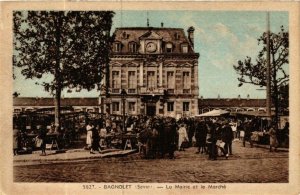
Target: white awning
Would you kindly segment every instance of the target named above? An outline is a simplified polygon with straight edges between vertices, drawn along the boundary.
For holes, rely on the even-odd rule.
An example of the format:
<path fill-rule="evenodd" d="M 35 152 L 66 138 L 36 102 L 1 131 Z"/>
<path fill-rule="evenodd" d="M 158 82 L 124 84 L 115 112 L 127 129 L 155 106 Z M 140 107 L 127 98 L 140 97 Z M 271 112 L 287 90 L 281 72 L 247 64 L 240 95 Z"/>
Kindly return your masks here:
<path fill-rule="evenodd" d="M 229 112 L 225 110 L 217 109 L 217 110 L 215 108 L 214 110 L 198 115 L 195 116 L 197 117 L 207 117 L 220 116 L 226 114 L 230 113 Z"/>

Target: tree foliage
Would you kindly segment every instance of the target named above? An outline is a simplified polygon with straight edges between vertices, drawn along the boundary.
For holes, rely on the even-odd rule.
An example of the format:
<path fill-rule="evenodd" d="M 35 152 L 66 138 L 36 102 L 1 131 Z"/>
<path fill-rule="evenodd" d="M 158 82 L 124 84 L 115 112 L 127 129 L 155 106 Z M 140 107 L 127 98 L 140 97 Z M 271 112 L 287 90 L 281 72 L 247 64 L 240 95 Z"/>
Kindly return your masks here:
<path fill-rule="evenodd" d="M 269 33 L 270 39 L 270 61 L 271 95 L 272 99 L 275 110 L 275 123 L 277 124 L 278 120 L 279 112 L 283 113 L 288 106 L 289 98 L 288 92 L 289 88 L 289 75 L 287 72 L 287 66 L 289 63 L 288 55 L 289 57 L 289 34 L 282 25 L 280 32 L 276 33 Z M 267 52 L 267 39 L 268 33 L 263 33 L 263 35 L 258 38 L 258 44 L 262 46 L 262 50 L 259 52 L 257 57 L 253 63 L 251 58 L 247 56 L 243 61 L 239 60 L 237 65 L 234 65 L 233 67 L 238 75 L 239 87 L 246 83 L 257 85 L 262 87 L 267 85 L 267 58 L 266 60 Z"/>
<path fill-rule="evenodd" d="M 55 97 L 55 120 L 56 130 L 59 131 L 60 123 L 60 105 L 61 91 L 65 88 L 80 90 L 85 89 L 90 90 L 101 87 L 100 83 L 104 75 L 105 67 L 109 62 L 109 55 L 112 38 L 109 34 L 112 23 L 112 18 L 114 14 L 112 11 L 14 11 L 13 15 L 14 49 L 13 66 L 21 69 L 21 73 L 28 79 L 40 79 L 45 75 L 53 79 L 46 79 L 41 83 L 36 83 L 42 85 L 46 91 L 51 92 Z"/>
<path fill-rule="evenodd" d="M 287 84 L 289 80 L 289 76 L 285 69 L 289 62 L 288 58 L 289 52 L 289 34 L 282 26 L 280 32 L 276 34 L 277 33 L 270 33 L 270 43 L 271 65 L 271 76 L 272 74 L 271 84 L 274 88 L 275 85 L 279 86 L 283 86 Z M 246 83 L 257 85 L 261 87 L 266 86 L 266 77 L 267 63 L 266 59 L 267 43 L 267 33 L 263 33 L 263 35 L 258 38 L 258 44 L 262 46 L 262 50 L 258 54 L 257 58 L 253 61 L 251 57 L 247 56 L 244 60 L 239 60 L 237 64 L 233 66 L 235 70 L 238 75 L 239 87 Z"/>
<path fill-rule="evenodd" d="M 281 113 L 284 113 L 289 106 L 289 84 L 285 84 L 287 85 L 283 85 L 278 88 L 278 96 L 279 104 L 279 108 L 278 108 Z"/>
<path fill-rule="evenodd" d="M 112 23 L 113 12 L 109 11 L 21 11 L 17 11 L 13 13 L 14 31 L 14 66 L 22 69 L 21 73 L 28 79 L 41 78 L 45 75 L 53 74 L 53 80 L 40 83 L 48 91 L 55 93 L 59 84 L 60 89 L 67 88 L 76 88 L 77 90 L 83 88 L 89 90 L 94 89 L 103 77 L 104 66 L 109 62 L 109 55 L 111 38 L 109 35 Z"/>

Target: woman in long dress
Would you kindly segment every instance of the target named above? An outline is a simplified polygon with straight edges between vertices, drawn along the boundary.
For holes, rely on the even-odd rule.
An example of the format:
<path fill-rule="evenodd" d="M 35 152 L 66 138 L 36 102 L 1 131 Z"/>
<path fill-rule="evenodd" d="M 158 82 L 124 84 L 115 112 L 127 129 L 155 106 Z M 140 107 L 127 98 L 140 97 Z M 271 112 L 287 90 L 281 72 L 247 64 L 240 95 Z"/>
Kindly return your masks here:
<path fill-rule="evenodd" d="M 95 151 L 100 152 L 100 144 L 99 146 L 100 138 L 99 133 L 97 128 L 92 128 L 92 141 L 90 153 L 93 154 L 94 154 Z"/>
<path fill-rule="evenodd" d="M 19 144 L 20 140 L 20 133 L 18 129 L 13 129 L 13 151 L 14 155 L 18 155 Z"/>
<path fill-rule="evenodd" d="M 91 148 L 92 142 L 92 131 L 94 127 L 91 121 L 90 120 L 87 126 L 86 125 L 87 135 L 86 142 L 88 149 Z"/>
<path fill-rule="evenodd" d="M 178 131 L 178 150 L 180 151 L 185 149 L 182 147 L 182 143 L 185 141 L 188 141 L 188 137 L 186 129 L 183 124 L 182 124 Z"/>
<path fill-rule="evenodd" d="M 40 129 L 39 136 L 39 137 L 41 140 L 41 146 L 40 146 L 42 154 L 41 152 L 41 156 L 46 156 L 46 151 L 45 153 L 46 149 L 46 146 L 47 132 L 46 126 L 42 125 Z"/>
<path fill-rule="evenodd" d="M 276 126 L 272 125 L 268 132 L 268 133 L 270 137 L 270 152 L 274 151 L 273 150 L 273 147 L 275 152 L 276 152 L 278 145 L 278 141 L 276 135 L 275 127 Z"/>

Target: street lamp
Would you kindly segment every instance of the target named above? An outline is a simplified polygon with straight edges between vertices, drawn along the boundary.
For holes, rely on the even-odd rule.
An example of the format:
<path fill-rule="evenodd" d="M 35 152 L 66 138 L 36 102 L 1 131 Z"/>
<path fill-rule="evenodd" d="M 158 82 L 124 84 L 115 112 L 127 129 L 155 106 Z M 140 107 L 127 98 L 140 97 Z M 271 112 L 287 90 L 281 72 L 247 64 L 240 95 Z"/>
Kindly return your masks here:
<path fill-rule="evenodd" d="M 122 103 L 123 107 L 122 105 L 123 109 L 123 132 L 126 133 L 125 120 L 125 102 L 127 94 L 126 90 L 124 89 L 122 89 L 121 93 Z"/>

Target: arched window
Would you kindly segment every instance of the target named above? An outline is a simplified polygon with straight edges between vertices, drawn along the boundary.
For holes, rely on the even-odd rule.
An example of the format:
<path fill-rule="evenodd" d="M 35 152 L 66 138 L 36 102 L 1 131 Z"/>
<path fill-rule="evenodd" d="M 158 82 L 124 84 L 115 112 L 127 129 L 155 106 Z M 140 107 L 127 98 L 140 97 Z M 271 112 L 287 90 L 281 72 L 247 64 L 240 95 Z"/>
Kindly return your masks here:
<path fill-rule="evenodd" d="M 180 38 L 180 36 L 178 32 L 177 32 L 175 33 L 174 34 L 175 40 L 179 40 Z"/>
<path fill-rule="evenodd" d="M 172 53 L 173 49 L 173 47 L 172 43 L 166 43 L 166 47 L 165 48 L 167 53 Z"/>
<path fill-rule="evenodd" d="M 77 107 L 73 109 L 75 110 L 73 111 L 77 112 L 81 112 L 82 110 L 82 108 Z"/>
<path fill-rule="evenodd" d="M 129 52 L 133 53 L 137 53 L 137 43 L 135 42 L 130 42 L 129 45 Z"/>
<path fill-rule="evenodd" d="M 115 42 L 114 45 L 114 49 L 113 47 L 114 51 L 115 52 L 121 52 L 122 46 L 123 45 L 119 42 Z"/>
<path fill-rule="evenodd" d="M 87 107 L 89 108 L 86 108 L 86 112 L 91 113 L 89 112 L 94 112 L 95 110 L 95 109 L 91 107 Z"/>
<path fill-rule="evenodd" d="M 258 111 L 261 112 L 266 112 L 266 108 L 258 108 Z"/>
<path fill-rule="evenodd" d="M 23 110 L 20 108 L 15 108 L 14 111 L 14 113 L 19 113 Z"/>
<path fill-rule="evenodd" d="M 246 111 L 242 108 L 238 108 L 237 107 L 236 112 L 243 112 Z"/>
<path fill-rule="evenodd" d="M 184 53 L 188 53 L 188 44 L 186 43 L 182 43 L 181 46 L 181 52 Z"/>

